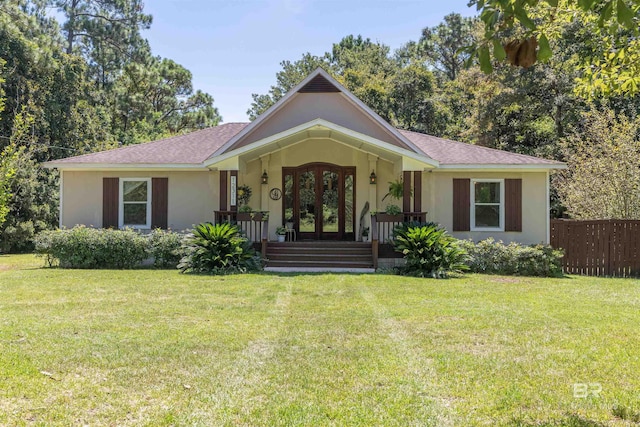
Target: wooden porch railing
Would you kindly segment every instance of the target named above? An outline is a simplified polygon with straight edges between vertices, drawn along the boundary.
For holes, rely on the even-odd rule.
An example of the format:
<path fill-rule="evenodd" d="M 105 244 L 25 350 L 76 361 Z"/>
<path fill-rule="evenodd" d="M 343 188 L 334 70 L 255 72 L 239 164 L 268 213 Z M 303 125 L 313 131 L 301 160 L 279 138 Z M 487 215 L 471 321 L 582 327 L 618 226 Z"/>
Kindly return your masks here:
<path fill-rule="evenodd" d="M 268 211 L 261 211 L 248 213 L 244 212 L 230 211 L 214 211 L 215 224 L 226 222 L 237 225 L 240 230 L 246 235 L 247 239 L 255 245 L 259 245 L 263 257 L 266 257 L 269 224 L 268 223 Z"/>
<path fill-rule="evenodd" d="M 391 215 L 384 213 L 380 213 L 371 216 L 371 231 L 372 251 L 374 268 L 378 268 L 378 259 L 380 251 L 380 245 L 388 245 L 392 244 L 393 238 L 393 231 L 395 227 L 403 223 L 412 222 L 418 222 L 422 223 L 426 222 L 427 212 L 406 212 L 396 215 Z"/>

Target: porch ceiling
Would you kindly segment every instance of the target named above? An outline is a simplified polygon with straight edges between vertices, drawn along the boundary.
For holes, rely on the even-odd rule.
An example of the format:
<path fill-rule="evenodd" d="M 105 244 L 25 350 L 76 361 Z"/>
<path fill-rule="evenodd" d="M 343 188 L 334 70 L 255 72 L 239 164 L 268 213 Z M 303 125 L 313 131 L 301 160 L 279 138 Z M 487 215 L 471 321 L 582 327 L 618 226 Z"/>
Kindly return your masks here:
<path fill-rule="evenodd" d="M 228 169 L 234 169 L 242 163 L 247 163 L 262 157 L 298 144 L 314 140 L 330 140 L 360 151 L 377 156 L 378 158 L 392 163 L 406 165 L 408 170 L 437 168 L 438 162 L 424 155 L 400 148 L 387 143 L 320 119 L 306 124 L 270 137 L 241 148 L 210 159 L 207 166 L 211 168 Z"/>

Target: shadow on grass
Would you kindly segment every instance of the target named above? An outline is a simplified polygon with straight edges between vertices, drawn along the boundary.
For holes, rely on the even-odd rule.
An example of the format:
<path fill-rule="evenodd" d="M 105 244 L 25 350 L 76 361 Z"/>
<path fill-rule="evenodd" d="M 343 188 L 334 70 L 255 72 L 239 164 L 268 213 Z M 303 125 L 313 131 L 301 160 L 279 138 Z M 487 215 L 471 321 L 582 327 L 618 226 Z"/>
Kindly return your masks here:
<path fill-rule="evenodd" d="M 514 420 L 511 425 L 521 427 L 605 427 L 605 424 L 598 421 L 593 420 L 574 414 L 569 414 L 561 418 L 543 421 L 534 421 L 532 422 L 528 421 Z"/>

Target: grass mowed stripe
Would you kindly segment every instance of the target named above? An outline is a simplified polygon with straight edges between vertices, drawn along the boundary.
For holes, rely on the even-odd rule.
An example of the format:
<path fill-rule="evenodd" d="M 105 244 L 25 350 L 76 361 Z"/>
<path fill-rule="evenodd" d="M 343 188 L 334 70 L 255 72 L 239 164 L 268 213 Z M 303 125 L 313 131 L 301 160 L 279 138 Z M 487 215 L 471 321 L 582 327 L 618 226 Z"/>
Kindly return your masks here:
<path fill-rule="evenodd" d="M 428 408 L 430 403 L 415 390 L 413 377 L 405 371 L 405 356 L 394 351 L 395 344 L 378 325 L 376 314 L 362 297 L 358 283 L 367 276 L 339 275 L 283 276 L 292 286 L 292 294 L 286 321 L 279 324 L 281 328 L 278 343 L 272 343 L 273 353 L 261 371 L 265 376 L 262 384 L 252 388 L 248 401 L 251 411 L 242 411 L 231 424 L 252 425 L 435 425 Z"/>
<path fill-rule="evenodd" d="M 432 359 L 426 357 L 422 348 L 418 346 L 414 338 L 404 325 L 393 317 L 386 307 L 380 304 L 370 287 L 362 285 L 361 290 L 363 297 L 374 313 L 379 324 L 381 332 L 387 335 L 392 341 L 398 357 L 404 359 L 405 368 L 404 373 L 410 386 L 407 392 L 421 397 L 423 401 L 423 405 L 416 410 L 412 424 L 423 424 L 425 420 L 434 421 L 433 425 L 444 426 L 450 426 L 454 425 L 449 409 L 449 404 L 438 384 L 436 371 Z"/>
<path fill-rule="evenodd" d="M 204 416 L 202 420 L 204 424 L 208 424 L 213 419 L 220 423 L 236 425 L 252 418 L 256 409 L 262 406 L 264 400 L 258 391 L 267 379 L 269 361 L 280 342 L 280 338 L 285 324 L 290 305 L 291 295 L 291 286 L 287 284 L 286 291 L 278 293 L 273 307 L 268 317 L 264 319 L 257 332 L 255 339 L 251 341 L 236 359 L 220 373 L 219 386 L 212 395 L 210 401 L 214 405 L 209 405 L 209 399 L 204 399 L 200 409 Z"/>
<path fill-rule="evenodd" d="M 439 281 L 382 275 L 316 274 L 261 274 L 218 277 L 183 275 L 173 271 L 83 271 L 39 268 L 43 263 L 31 256 L 0 256 L 0 425 L 150 425 L 418 425 L 625 426 L 640 418 L 640 339 L 640 280 L 581 278 L 543 279 L 472 275 Z M 582 397 L 574 395 L 574 384 L 598 384 L 602 392 Z"/>

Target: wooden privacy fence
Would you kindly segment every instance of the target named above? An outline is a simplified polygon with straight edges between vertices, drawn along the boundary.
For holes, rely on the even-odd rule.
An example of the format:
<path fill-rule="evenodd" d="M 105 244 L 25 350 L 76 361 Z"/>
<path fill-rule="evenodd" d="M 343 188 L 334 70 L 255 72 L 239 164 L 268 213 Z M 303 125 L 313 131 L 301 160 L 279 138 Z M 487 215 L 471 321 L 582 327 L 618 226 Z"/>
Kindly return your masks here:
<path fill-rule="evenodd" d="M 553 248 L 560 248 L 564 250 L 563 266 L 566 273 L 596 276 L 607 276 L 628 277 L 640 275 L 640 220 L 551 220 L 551 231 L 550 242 Z"/>

